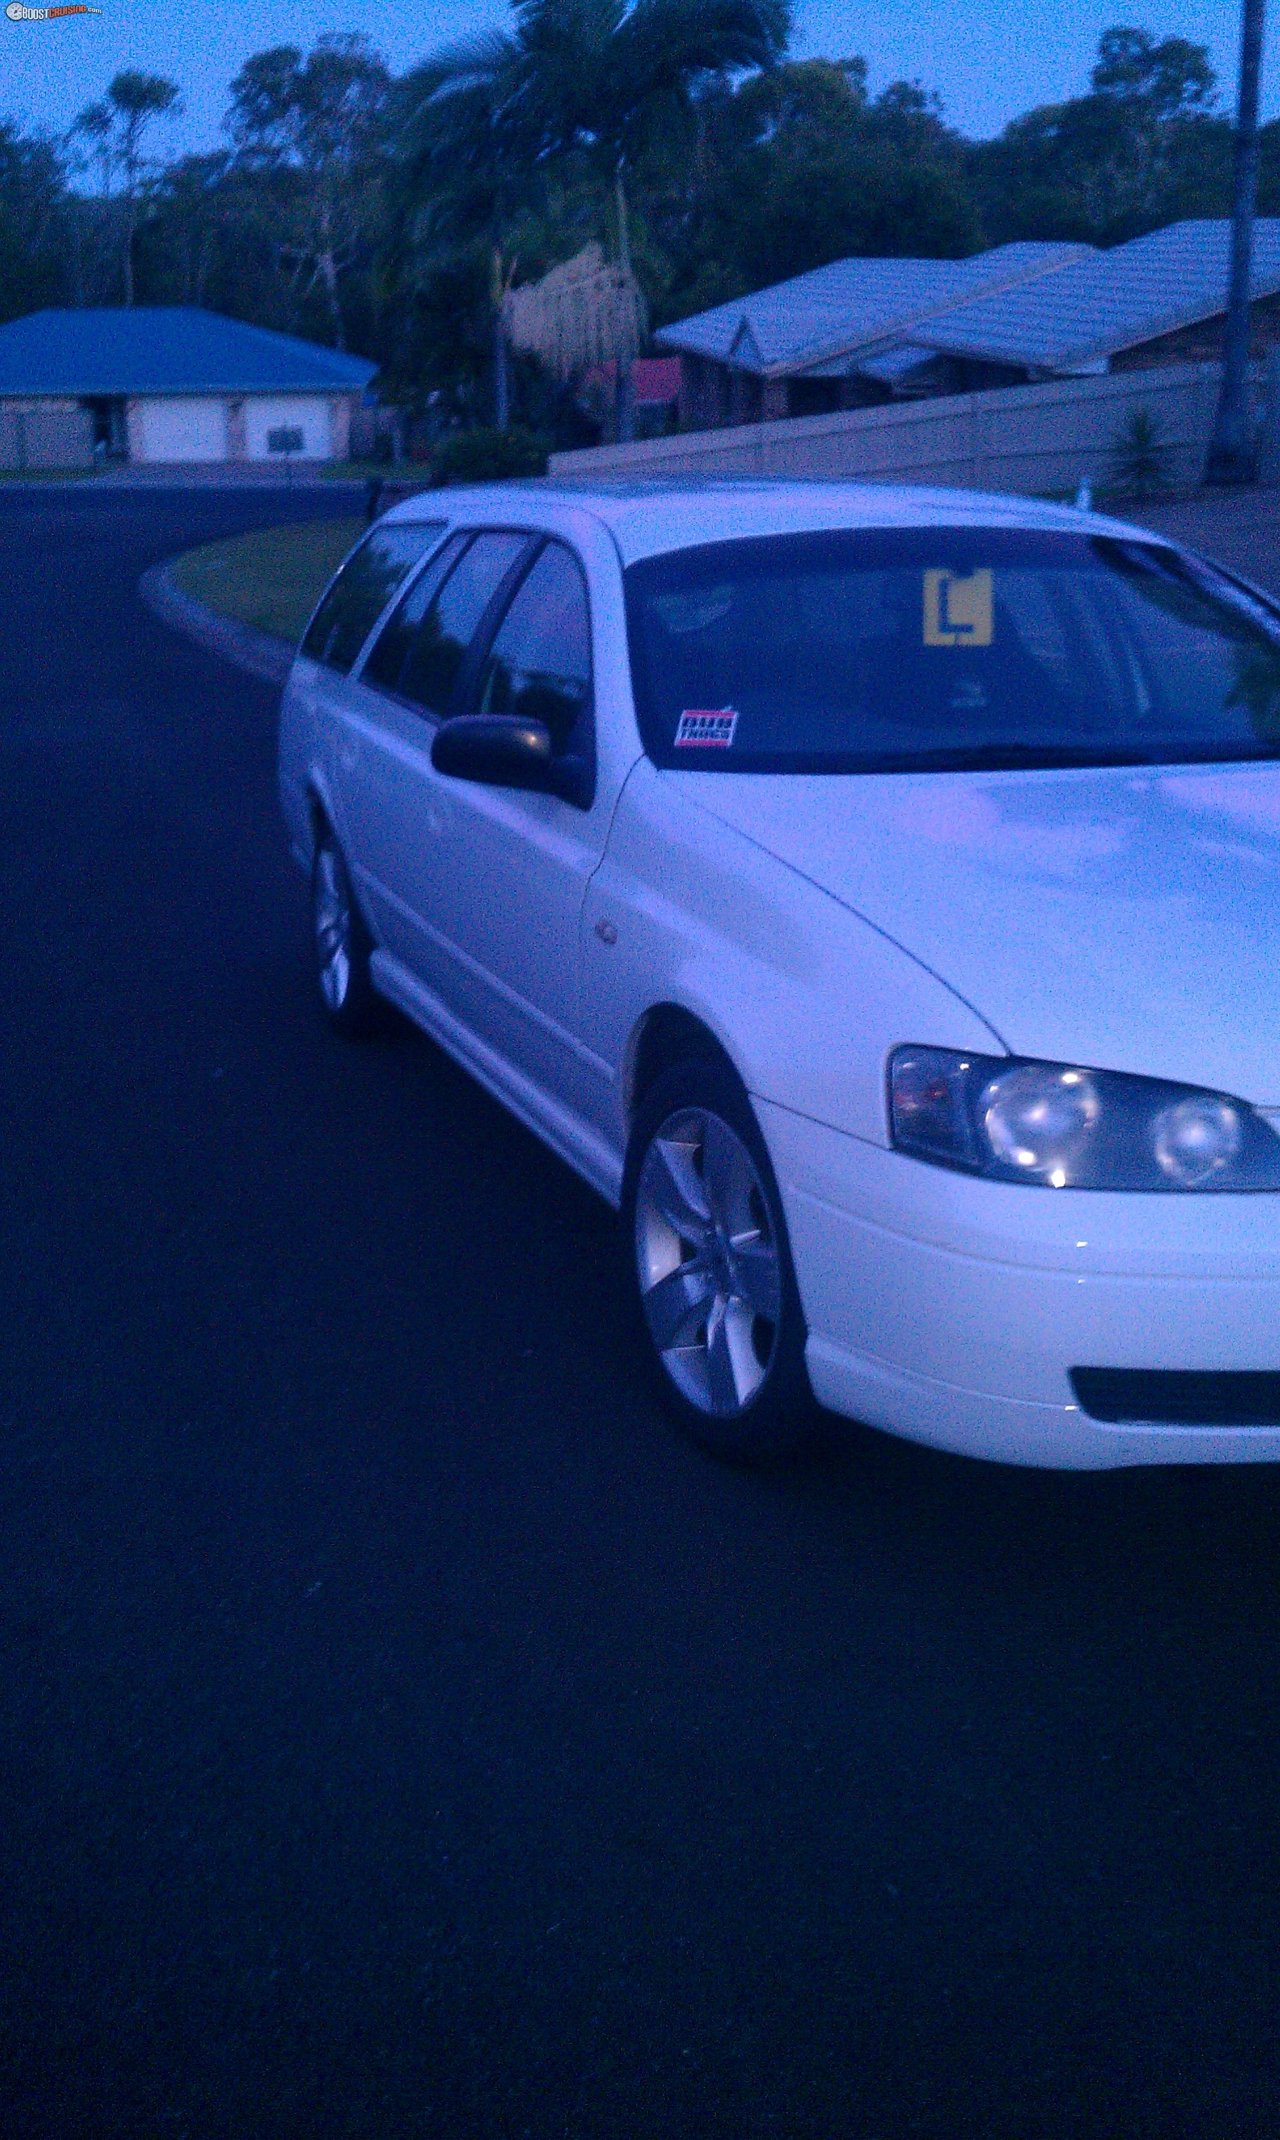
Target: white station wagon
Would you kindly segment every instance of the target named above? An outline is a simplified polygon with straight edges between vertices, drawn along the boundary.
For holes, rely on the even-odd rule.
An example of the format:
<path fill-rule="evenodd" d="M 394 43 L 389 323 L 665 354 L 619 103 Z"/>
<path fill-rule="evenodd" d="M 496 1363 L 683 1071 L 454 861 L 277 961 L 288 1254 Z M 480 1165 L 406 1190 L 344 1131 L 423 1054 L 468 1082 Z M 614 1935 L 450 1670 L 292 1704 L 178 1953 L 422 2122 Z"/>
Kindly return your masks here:
<path fill-rule="evenodd" d="M 382 996 L 404 1010 L 622 1212 L 644 1340 L 665 1399 L 697 1441 L 739 1459 L 784 1449 L 802 1433 L 813 1396 L 829 1409 L 954 1451 L 1053 1467 L 1280 1458 L 1280 604 L 1137 527 L 1014 499 L 919 489 L 763 482 L 695 487 L 512 485 L 416 497 L 373 526 L 319 602 L 283 697 L 279 776 L 290 842 L 311 876 L 319 988 L 334 1025 L 356 1031 Z"/>

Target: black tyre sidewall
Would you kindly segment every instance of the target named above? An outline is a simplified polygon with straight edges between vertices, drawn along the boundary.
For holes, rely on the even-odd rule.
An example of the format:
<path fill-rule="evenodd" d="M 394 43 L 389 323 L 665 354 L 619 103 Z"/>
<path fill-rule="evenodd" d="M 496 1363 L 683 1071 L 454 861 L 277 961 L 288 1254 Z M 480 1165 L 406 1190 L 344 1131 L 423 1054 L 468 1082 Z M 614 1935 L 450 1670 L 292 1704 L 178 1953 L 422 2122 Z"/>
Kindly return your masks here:
<path fill-rule="evenodd" d="M 696 1444 L 723 1460 L 747 1464 L 792 1455 L 812 1437 L 817 1417 L 804 1363 L 806 1332 L 779 1192 L 769 1155 L 743 1085 L 727 1064 L 712 1056 L 689 1059 L 662 1073 L 644 1095 L 636 1115 L 625 1164 L 621 1210 L 621 1245 L 637 1337 L 651 1381 L 667 1413 Z M 642 1301 L 635 1242 L 637 1188 L 644 1157 L 655 1132 L 672 1114 L 685 1107 L 704 1108 L 722 1117 L 751 1153 L 767 1195 L 781 1266 L 783 1305 L 776 1349 L 764 1382 L 748 1407 L 733 1419 L 718 1419 L 689 1402 L 671 1381 L 651 1336 Z"/>

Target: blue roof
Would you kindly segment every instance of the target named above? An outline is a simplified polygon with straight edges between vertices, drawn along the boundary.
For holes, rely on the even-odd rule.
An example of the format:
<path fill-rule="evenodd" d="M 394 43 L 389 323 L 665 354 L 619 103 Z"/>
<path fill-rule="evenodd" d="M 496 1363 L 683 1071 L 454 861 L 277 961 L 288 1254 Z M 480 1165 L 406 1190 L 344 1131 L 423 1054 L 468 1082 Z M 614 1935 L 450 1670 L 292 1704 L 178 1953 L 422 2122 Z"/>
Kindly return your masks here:
<path fill-rule="evenodd" d="M 992 289 L 1001 289 L 1060 269 L 1065 262 L 1089 257 L 1091 249 L 1080 244 L 1026 241 L 1005 245 L 962 260 L 850 257 L 675 323 L 654 336 L 658 344 L 763 371 L 788 371 L 806 367 L 899 334 L 919 321 Z"/>
<path fill-rule="evenodd" d="M 1223 312 L 1226 306 L 1231 224 L 1225 219 L 1184 220 L 1103 252 L 1088 253 L 1040 280 L 978 298 L 915 330 L 913 339 L 943 352 L 1053 371 L 1087 364 Z M 1280 291 L 1280 218 L 1258 218 L 1253 225 L 1252 294 L 1255 298 Z"/>
<path fill-rule="evenodd" d="M 46 309 L 0 325 L 0 397 L 221 393 L 354 391 L 364 387 L 377 371 L 376 364 L 296 337 L 253 326 L 198 307 Z"/>

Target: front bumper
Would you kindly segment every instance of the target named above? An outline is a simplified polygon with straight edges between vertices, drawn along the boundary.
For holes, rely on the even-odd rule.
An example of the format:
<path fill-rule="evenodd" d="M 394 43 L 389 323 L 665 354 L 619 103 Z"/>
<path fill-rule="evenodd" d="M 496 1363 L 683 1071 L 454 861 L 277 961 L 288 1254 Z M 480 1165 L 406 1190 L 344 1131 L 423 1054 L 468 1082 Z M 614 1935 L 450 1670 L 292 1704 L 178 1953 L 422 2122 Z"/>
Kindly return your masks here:
<path fill-rule="evenodd" d="M 1068 1379 L 1073 1368 L 1280 1372 L 1280 1192 L 1235 1195 L 1111 1194 L 987 1182 L 928 1165 L 756 1100 L 781 1190 L 809 1336 L 807 1363 L 815 1396 L 834 1411 L 936 1446 L 1008 1462 L 1074 1468 L 1143 1464 L 1280 1460 L 1280 1423 L 1248 1426 L 1108 1423 L 1088 1416 Z"/>

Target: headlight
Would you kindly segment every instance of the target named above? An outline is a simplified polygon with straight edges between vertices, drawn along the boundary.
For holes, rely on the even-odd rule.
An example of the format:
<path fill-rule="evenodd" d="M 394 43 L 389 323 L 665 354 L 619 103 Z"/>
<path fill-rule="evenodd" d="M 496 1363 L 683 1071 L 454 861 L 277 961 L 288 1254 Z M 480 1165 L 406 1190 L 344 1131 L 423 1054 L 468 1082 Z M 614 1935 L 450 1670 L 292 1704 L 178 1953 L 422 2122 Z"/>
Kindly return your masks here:
<path fill-rule="evenodd" d="M 1280 1188 L 1280 1138 L 1248 1104 L 1223 1095 L 1154 1079 L 1073 1066 L 906 1046 L 895 1049 L 888 1064 L 891 1134 L 894 1147 L 922 1159 L 995 1179 L 1077 1188 L 1156 1191 L 1244 1191 Z"/>

